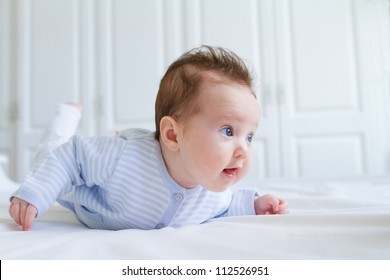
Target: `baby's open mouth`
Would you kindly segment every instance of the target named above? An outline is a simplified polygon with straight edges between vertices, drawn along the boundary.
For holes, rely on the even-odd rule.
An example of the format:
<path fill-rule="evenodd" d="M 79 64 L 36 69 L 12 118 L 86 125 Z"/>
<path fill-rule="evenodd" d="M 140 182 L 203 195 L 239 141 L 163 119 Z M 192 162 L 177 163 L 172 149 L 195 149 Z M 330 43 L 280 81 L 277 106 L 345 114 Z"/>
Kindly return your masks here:
<path fill-rule="evenodd" d="M 231 178 L 236 176 L 238 171 L 238 168 L 227 168 L 223 170 L 223 173 L 229 177 L 231 177 Z"/>

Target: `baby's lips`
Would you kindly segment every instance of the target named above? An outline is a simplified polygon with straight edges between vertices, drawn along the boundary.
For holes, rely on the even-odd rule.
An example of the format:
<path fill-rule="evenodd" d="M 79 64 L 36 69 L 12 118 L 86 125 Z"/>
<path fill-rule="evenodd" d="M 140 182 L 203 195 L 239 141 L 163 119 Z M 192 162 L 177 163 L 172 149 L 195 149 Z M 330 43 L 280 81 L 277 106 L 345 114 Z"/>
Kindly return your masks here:
<path fill-rule="evenodd" d="M 238 168 L 226 168 L 225 170 L 224 168 L 224 172 L 228 174 L 229 175 L 236 175 L 238 171 Z"/>

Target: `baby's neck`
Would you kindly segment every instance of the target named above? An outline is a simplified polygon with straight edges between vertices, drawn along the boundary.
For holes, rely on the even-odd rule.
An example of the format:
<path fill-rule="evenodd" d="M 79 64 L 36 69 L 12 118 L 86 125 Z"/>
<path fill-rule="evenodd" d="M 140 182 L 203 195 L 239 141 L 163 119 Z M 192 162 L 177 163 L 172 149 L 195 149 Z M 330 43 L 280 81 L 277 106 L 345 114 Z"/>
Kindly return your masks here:
<path fill-rule="evenodd" d="M 164 161 L 166 169 L 173 180 L 178 184 L 184 188 L 188 189 L 192 189 L 198 186 L 198 184 L 187 179 L 186 178 L 185 174 L 187 174 L 185 167 L 182 163 L 179 156 L 179 152 L 177 150 L 176 152 L 171 150 L 164 146 L 165 145 L 160 142 L 160 147 L 162 155 L 162 157 Z"/>

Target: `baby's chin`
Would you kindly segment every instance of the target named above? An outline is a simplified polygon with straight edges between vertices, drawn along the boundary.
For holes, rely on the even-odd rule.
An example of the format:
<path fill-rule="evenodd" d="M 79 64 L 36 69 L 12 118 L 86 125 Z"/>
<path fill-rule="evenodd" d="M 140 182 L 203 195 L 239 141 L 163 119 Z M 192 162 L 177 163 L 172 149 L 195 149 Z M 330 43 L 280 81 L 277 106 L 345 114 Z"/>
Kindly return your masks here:
<path fill-rule="evenodd" d="M 222 183 L 216 184 L 206 185 L 208 184 L 202 185 L 203 187 L 204 188 L 212 192 L 220 193 L 225 191 L 237 183 L 241 179 L 236 179 L 238 180 L 228 180 Z"/>

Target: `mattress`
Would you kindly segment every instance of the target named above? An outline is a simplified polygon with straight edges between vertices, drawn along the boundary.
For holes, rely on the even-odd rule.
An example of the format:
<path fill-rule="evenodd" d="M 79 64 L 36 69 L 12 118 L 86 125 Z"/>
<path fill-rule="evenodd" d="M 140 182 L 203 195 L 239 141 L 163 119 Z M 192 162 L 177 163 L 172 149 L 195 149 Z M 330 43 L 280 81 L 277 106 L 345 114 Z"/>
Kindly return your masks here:
<path fill-rule="evenodd" d="M 37 220 L 29 232 L 23 232 L 11 219 L 8 214 L 8 197 L 16 186 L 11 184 L 0 184 L 0 258 L 7 260 L 85 260 L 125 260 L 196 260 L 340 260 L 344 259 L 359 260 L 390 260 L 390 177 L 379 177 L 339 180 L 295 180 L 265 181 L 245 186 L 256 190 L 260 193 L 271 193 L 287 200 L 291 212 L 286 215 L 274 215 L 231 217 L 216 219 L 200 225 L 193 225 L 180 228 L 168 228 L 146 231 L 133 229 L 117 231 L 95 230 L 89 229 L 78 223 L 72 213 L 58 205 L 54 205 L 45 216 Z"/>

